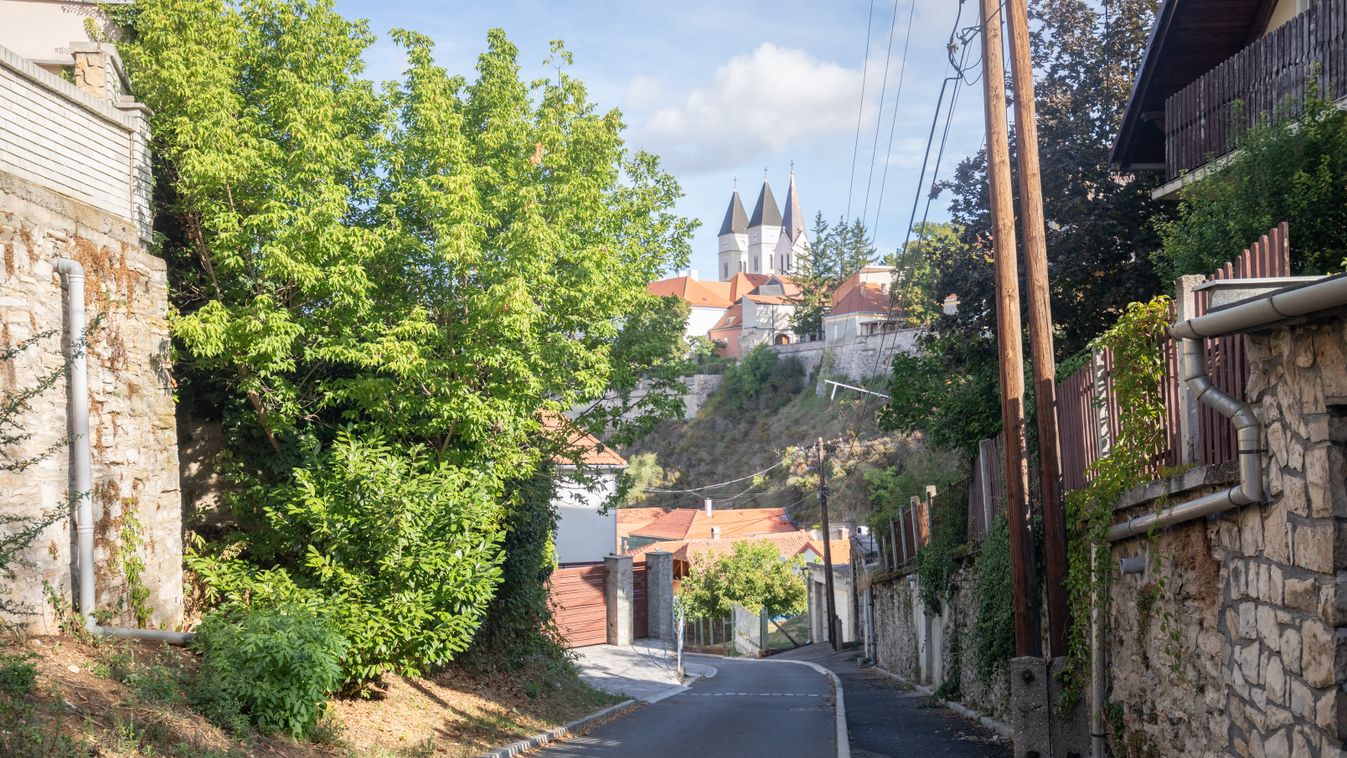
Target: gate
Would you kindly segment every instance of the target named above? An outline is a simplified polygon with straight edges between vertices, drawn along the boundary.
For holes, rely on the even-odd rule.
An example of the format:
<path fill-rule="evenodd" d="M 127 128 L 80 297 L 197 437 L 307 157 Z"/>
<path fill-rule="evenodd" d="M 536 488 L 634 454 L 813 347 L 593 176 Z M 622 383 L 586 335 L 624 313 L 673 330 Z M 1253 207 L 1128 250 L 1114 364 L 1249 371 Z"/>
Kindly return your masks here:
<path fill-rule="evenodd" d="M 643 563 L 633 565 L 633 596 L 632 600 L 633 622 L 633 639 L 648 638 L 648 566 Z"/>
<path fill-rule="evenodd" d="M 578 647 L 605 643 L 607 639 L 607 617 L 605 595 L 605 567 L 603 563 L 560 567 L 552 573 L 549 582 L 549 600 L 556 624 L 567 647 Z"/>

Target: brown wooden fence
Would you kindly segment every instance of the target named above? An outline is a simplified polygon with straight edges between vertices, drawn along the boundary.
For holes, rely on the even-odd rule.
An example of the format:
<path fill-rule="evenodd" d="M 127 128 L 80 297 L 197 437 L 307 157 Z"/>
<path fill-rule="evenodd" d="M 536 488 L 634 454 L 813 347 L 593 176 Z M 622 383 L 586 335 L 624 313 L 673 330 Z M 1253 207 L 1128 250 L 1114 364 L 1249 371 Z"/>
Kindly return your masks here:
<path fill-rule="evenodd" d="M 576 647 L 605 643 L 607 639 L 607 617 L 604 587 L 605 567 L 603 563 L 560 567 L 552 573 L 549 582 L 549 599 L 555 621 L 567 646 Z"/>
<path fill-rule="evenodd" d="M 1170 180 L 1232 150 L 1240 134 L 1270 114 L 1292 118 L 1301 114 L 1307 82 L 1315 75 L 1321 95 L 1340 97 L 1347 91 L 1347 0 L 1321 0 L 1168 98 L 1165 104 L 1166 168 Z"/>
<path fill-rule="evenodd" d="M 1091 361 L 1057 385 L 1059 430 L 1065 491 L 1083 488 L 1090 481 L 1089 467 L 1107 452 L 1109 441 L 1117 437 L 1121 417 L 1112 389 L 1113 356 L 1104 350 Z M 1290 269 L 1287 225 L 1283 222 L 1240 254 L 1237 259 L 1206 279 L 1210 281 L 1238 278 L 1288 277 Z M 1183 397 L 1180 392 L 1182 374 L 1176 343 L 1166 336 L 1160 346 L 1167 359 L 1162 393 L 1166 409 L 1165 426 L 1167 444 L 1156 460 L 1157 466 L 1174 466 L 1184 462 L 1182 433 Z M 1209 371 L 1215 386 L 1236 397 L 1244 397 L 1246 372 L 1243 335 L 1230 335 L 1206 341 Z M 1207 406 L 1199 407 L 1196 463 L 1206 465 L 1236 460 L 1235 433 L 1229 422 Z M 1208 293 L 1197 291 L 1193 316 L 1207 313 Z"/>

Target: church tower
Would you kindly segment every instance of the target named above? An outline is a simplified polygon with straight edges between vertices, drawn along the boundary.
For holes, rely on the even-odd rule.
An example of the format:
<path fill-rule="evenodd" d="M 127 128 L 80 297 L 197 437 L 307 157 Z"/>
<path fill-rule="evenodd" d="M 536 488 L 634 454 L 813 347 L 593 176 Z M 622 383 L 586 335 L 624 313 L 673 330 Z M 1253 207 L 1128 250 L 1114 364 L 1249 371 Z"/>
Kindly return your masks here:
<path fill-rule="evenodd" d="M 748 246 L 748 220 L 742 203 L 736 189 L 733 193 L 719 233 L 719 275 L 721 281 L 727 281 L 740 272 L 748 270 L 748 262 L 746 257 Z"/>
<path fill-rule="evenodd" d="M 782 216 L 765 177 L 763 185 L 748 226 L 748 273 L 775 273 L 773 258 L 782 230 Z"/>
<path fill-rule="evenodd" d="M 773 252 L 774 273 L 789 274 L 795 271 L 808 243 L 805 231 L 804 217 L 798 195 L 794 172 L 792 168 L 782 221 L 782 232 Z"/>

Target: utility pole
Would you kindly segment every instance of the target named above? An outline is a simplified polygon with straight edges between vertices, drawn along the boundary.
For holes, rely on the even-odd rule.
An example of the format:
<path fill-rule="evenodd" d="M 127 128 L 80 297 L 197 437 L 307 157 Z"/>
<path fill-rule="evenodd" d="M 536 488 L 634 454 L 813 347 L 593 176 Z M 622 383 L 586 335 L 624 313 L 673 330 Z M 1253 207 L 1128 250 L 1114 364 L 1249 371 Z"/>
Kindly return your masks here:
<path fill-rule="evenodd" d="M 830 544 L 830 531 L 828 505 L 828 491 L 826 481 L 826 474 L 823 439 L 820 437 L 817 442 L 817 456 L 819 471 L 819 496 L 821 508 L 821 519 L 823 535 L 823 552 L 825 579 L 825 599 L 827 619 L 827 636 L 832 648 L 836 651 L 839 645 L 836 632 L 836 618 L 833 573 Z"/>
<path fill-rule="evenodd" d="M 1028 518 L 1027 465 L 1025 451 L 1023 354 L 1020 317 L 1017 254 L 1010 174 L 1008 136 L 1004 82 L 1004 56 L 998 0 L 980 0 L 982 28 L 984 103 L 987 137 L 987 161 L 990 207 L 993 225 L 1002 422 L 1004 439 L 1006 492 L 1011 553 L 1016 655 L 1041 657 L 1040 623 L 1037 582 Z"/>
<path fill-rule="evenodd" d="M 1005 0 L 1005 9 L 1009 33 L 1019 173 L 1020 199 L 1025 256 L 1030 338 L 1041 473 L 1040 491 L 1043 515 L 1049 656 L 1066 656 L 1069 625 L 1067 591 L 1066 527 L 1061 492 L 1061 470 L 1055 382 L 1055 358 L 1052 316 L 1050 303 L 1043 203 L 1036 118 L 1035 89 L 1025 0 Z"/>

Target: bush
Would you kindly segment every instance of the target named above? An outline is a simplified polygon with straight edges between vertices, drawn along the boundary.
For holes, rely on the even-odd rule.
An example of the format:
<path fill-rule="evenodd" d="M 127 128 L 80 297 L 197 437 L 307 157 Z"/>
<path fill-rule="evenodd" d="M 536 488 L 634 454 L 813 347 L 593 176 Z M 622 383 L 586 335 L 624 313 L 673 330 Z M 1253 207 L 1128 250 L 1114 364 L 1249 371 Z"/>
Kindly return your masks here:
<path fill-rule="evenodd" d="M 191 644 L 206 658 L 202 676 L 214 681 L 220 689 L 214 693 L 215 704 L 232 701 L 264 732 L 282 732 L 298 738 L 310 735 L 326 711 L 327 697 L 339 687 L 343 678 L 342 660 L 349 645 L 332 623 L 302 607 L 291 606 L 273 610 L 235 609 L 213 613 L 205 618 Z"/>
<path fill-rule="evenodd" d="M 976 582 L 974 590 L 975 616 L 972 633 L 973 659 L 979 680 L 985 685 L 999 672 L 1006 671 L 1015 649 L 1013 607 L 1013 584 L 1011 573 L 1009 530 L 1007 520 L 1002 516 L 987 534 L 976 562 Z"/>
<path fill-rule="evenodd" d="M 1157 223 L 1163 244 L 1157 255 L 1156 267 L 1167 276 L 1210 273 L 1281 221 L 1289 222 L 1293 273 L 1316 274 L 1342 270 L 1347 250 L 1342 231 L 1347 225 L 1347 116 L 1312 89 L 1307 93 L 1303 115 L 1293 120 L 1278 118 L 1250 130 L 1238 141 L 1239 150 L 1220 171 L 1184 189 L 1175 218 Z"/>
<path fill-rule="evenodd" d="M 769 410 L 779 406 L 801 391 L 804 384 L 804 367 L 798 358 L 792 357 L 784 360 L 766 344 L 758 344 L 736 364 L 725 371 L 721 392 L 734 408 L 745 409 Z"/>
<path fill-rule="evenodd" d="M 501 578 L 501 491 L 490 474 L 433 462 L 422 447 L 395 450 L 378 435 L 363 440 L 348 429 L 313 467 L 296 471 L 296 484 L 282 493 L 278 503 L 263 508 L 281 555 L 303 556 L 303 561 L 260 571 L 253 562 L 224 555 L 189 554 L 187 563 L 205 582 L 210 600 L 223 600 L 226 607 L 253 605 L 268 609 L 294 602 L 320 612 L 335 623 L 350 645 L 344 661 L 346 686 L 353 687 L 389 671 L 411 676 L 448 661 L 468 647 Z"/>
<path fill-rule="evenodd" d="M 32 692 L 36 684 L 37 668 L 34 662 L 35 656 L 28 654 L 7 654 L 0 655 L 0 693 L 8 697 L 21 698 Z"/>

